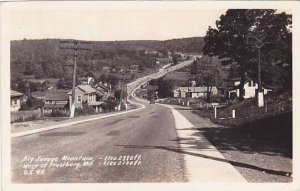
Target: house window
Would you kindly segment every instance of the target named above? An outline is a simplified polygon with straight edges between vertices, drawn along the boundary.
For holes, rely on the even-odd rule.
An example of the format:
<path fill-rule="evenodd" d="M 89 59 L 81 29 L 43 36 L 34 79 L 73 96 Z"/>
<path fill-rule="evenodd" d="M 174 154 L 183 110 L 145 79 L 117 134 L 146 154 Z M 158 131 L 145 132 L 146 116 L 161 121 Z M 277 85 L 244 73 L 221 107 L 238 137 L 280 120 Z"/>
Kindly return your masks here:
<path fill-rule="evenodd" d="M 82 97 L 83 96 L 79 95 L 77 97 L 77 102 L 80 103 L 81 103 L 82 99 Z"/>

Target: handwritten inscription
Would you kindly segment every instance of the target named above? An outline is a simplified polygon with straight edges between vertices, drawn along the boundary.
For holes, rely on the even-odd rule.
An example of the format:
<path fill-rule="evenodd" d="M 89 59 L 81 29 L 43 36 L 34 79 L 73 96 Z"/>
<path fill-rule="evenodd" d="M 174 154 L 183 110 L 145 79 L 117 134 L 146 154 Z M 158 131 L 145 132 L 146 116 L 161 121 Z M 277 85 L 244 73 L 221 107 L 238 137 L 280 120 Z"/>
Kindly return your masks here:
<path fill-rule="evenodd" d="M 112 156 L 106 156 L 104 159 L 102 164 L 106 166 L 137 166 L 141 165 L 141 155 L 137 155 L 139 154 L 135 155 L 130 155 Z"/>
<path fill-rule="evenodd" d="M 107 166 L 137 166 L 141 165 L 141 155 L 137 154 L 135 155 L 131 155 L 109 156 L 101 157 L 96 159 L 90 156 L 71 156 L 65 155 L 61 157 L 47 157 L 39 156 L 35 157 L 31 156 L 25 156 L 22 160 L 22 169 L 24 175 L 44 175 L 48 173 L 46 172 L 53 171 L 63 168 L 72 168 L 78 170 L 84 168 L 92 167 L 96 165 Z"/>
<path fill-rule="evenodd" d="M 60 158 L 58 157 L 44 157 L 40 156 L 36 157 L 29 156 L 25 156 L 22 161 L 23 162 L 22 166 L 24 175 L 42 175 L 46 173 L 46 172 L 50 170 L 54 170 L 58 168 L 69 168 L 80 169 L 78 168 L 93 166 L 94 161 L 94 157 L 88 157 L 82 156 L 78 157 L 68 156 L 64 156 Z"/>

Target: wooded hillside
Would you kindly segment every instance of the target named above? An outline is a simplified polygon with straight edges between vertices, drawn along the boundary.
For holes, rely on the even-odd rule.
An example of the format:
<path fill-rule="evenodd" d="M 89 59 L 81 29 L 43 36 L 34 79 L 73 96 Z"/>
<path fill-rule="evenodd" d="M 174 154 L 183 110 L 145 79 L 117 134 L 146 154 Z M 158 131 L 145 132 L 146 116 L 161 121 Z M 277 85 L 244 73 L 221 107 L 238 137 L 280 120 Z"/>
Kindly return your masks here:
<path fill-rule="evenodd" d="M 151 68 L 155 67 L 155 58 L 163 56 L 168 52 L 181 52 L 202 53 L 203 38 L 199 37 L 192 38 L 176 39 L 164 41 L 147 41 L 143 40 L 139 41 L 94 41 L 89 45 L 84 45 L 86 49 L 90 47 L 91 51 L 79 51 L 78 61 L 78 65 L 83 65 L 78 69 L 78 74 L 90 71 L 102 71 L 103 66 L 116 67 L 128 67 L 131 65 L 139 65 L 140 69 L 147 68 Z M 71 67 L 67 67 L 64 65 L 72 63 L 72 51 L 59 49 L 60 47 L 65 46 L 65 44 L 61 44 L 59 39 L 25 40 L 13 41 L 11 43 L 11 74 L 12 80 L 17 79 L 20 75 L 25 74 L 29 75 L 33 74 L 38 78 L 44 77 L 53 78 L 62 78 L 71 73 Z M 163 55 L 148 54 L 146 53 L 150 51 L 158 51 Z"/>

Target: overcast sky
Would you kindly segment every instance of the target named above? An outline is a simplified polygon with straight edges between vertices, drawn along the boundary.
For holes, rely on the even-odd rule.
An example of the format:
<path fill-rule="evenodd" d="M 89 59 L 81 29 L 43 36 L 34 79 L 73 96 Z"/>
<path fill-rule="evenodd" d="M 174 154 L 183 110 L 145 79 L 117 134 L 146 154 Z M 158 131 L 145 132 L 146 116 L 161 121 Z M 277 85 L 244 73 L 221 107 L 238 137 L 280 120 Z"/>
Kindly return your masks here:
<path fill-rule="evenodd" d="M 85 40 L 94 40 L 98 41 L 109 40 L 162 40 L 187 37 L 204 36 L 209 25 L 215 25 L 215 21 L 219 18 L 221 14 L 226 12 L 226 9 L 212 9 L 178 8 L 174 7 L 170 8 L 152 8 L 139 6 L 139 7 L 104 8 L 100 6 L 91 8 L 85 7 L 80 9 L 71 7 L 67 9 L 62 7 L 57 7 L 51 8 L 43 6 L 38 7 L 19 9 L 11 12 L 11 21 L 10 23 L 11 31 L 10 35 L 12 40 L 27 39 L 60 38 L 67 38 Z"/>

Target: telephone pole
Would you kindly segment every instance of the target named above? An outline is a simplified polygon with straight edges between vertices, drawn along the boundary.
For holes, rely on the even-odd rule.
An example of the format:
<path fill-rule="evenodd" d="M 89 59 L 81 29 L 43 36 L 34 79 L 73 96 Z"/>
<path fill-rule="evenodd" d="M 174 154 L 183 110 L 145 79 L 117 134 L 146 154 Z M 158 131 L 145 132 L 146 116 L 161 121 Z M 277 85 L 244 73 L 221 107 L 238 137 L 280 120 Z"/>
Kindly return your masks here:
<path fill-rule="evenodd" d="M 253 42 L 249 42 L 248 40 L 248 44 L 251 44 L 255 46 L 255 47 L 258 51 L 258 56 L 257 60 L 258 64 L 258 107 L 264 107 L 264 93 L 262 88 L 261 71 L 261 48 L 266 44 L 272 42 L 269 42 L 265 41 L 266 36 L 264 33 L 260 32 L 253 35 L 249 37 L 255 41 Z"/>
<path fill-rule="evenodd" d="M 66 65 L 69 66 L 73 66 L 73 70 L 72 85 L 72 96 L 71 101 L 70 114 L 70 118 L 74 118 L 75 114 L 75 98 L 76 100 L 75 94 L 76 80 L 77 62 L 78 53 L 76 52 L 79 50 L 90 50 L 90 49 L 79 47 L 80 44 L 90 44 L 90 42 L 79 41 L 77 40 L 74 40 L 70 41 L 59 41 L 62 43 L 67 44 L 71 44 L 74 46 L 72 47 L 61 47 L 61 49 L 73 50 L 73 57 L 74 65 Z"/>

